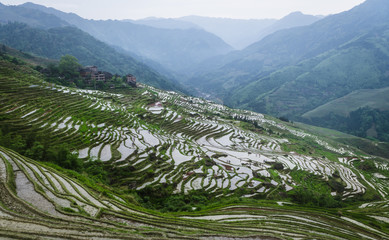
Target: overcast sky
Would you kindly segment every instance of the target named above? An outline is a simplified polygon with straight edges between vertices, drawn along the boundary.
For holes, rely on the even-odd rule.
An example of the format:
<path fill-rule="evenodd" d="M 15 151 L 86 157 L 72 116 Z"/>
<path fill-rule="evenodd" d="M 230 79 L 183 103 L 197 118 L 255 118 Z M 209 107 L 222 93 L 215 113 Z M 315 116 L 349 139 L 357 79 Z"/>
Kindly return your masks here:
<path fill-rule="evenodd" d="M 294 11 L 300 11 L 306 14 L 317 15 L 325 15 L 337 13 L 348 10 L 366 0 L 31 0 L 31 2 L 55 8 L 65 12 L 72 12 L 77 14 L 84 18 L 93 19 L 139 19 L 153 16 L 158 17 L 171 18 L 192 15 L 247 19 L 280 18 Z M 0 0 L 1 3 L 8 5 L 18 5 L 27 1 L 25 0 Z"/>

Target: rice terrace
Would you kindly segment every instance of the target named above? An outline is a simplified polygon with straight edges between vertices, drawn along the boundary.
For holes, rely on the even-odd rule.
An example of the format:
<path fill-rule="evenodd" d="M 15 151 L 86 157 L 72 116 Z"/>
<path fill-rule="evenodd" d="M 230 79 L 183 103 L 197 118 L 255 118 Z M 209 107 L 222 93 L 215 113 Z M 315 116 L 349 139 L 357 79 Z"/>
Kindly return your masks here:
<path fill-rule="evenodd" d="M 222 52 L 228 48 L 220 43 L 224 38 L 209 37 L 213 28 L 206 28 L 208 33 L 181 19 L 153 19 L 120 21 L 84 19 L 78 16 L 31 3 L 16 6 L 0 5 L 0 239 L 157 239 L 272 240 L 307 239 L 389 239 L 389 148 L 387 126 L 387 98 L 386 41 L 389 36 L 385 26 L 378 25 L 375 32 L 362 31 L 338 38 L 345 41 L 324 53 L 310 52 L 299 59 L 288 41 L 273 48 L 269 44 L 280 36 L 296 40 L 301 31 L 311 31 L 315 44 L 325 40 L 313 34 L 318 32 L 309 28 L 313 23 L 317 28 L 333 26 L 325 21 L 351 19 L 364 11 L 388 4 L 382 0 L 368 0 L 354 9 L 337 15 L 314 16 L 304 25 L 270 31 L 276 20 L 268 19 L 262 34 L 268 31 L 268 36 L 242 50 L 237 49 L 230 54 Z M 187 62 L 169 73 L 170 56 L 165 55 L 156 43 L 144 57 L 139 40 L 138 51 L 127 49 L 106 38 L 99 40 L 80 30 L 87 25 L 91 31 L 100 29 L 101 24 L 109 25 L 112 34 L 119 39 L 125 26 L 137 25 L 137 38 L 147 29 L 147 36 L 158 35 L 161 42 L 175 41 L 176 46 L 194 59 L 189 48 L 210 46 L 224 48 L 212 56 L 197 56 L 199 68 L 189 77 L 178 70 L 193 71 L 196 62 Z M 322 68 L 333 70 L 337 57 L 357 50 L 372 45 L 376 47 L 374 54 L 382 60 L 373 63 L 372 57 L 367 60 L 374 67 L 379 87 L 373 88 L 365 82 L 361 88 L 345 85 L 340 96 L 334 83 L 321 83 Z M 299 86 L 314 72 L 319 77 L 299 92 Z M 186 31 L 196 31 L 198 38 L 192 46 L 191 37 L 179 38 Z M 350 73 L 347 67 L 344 74 L 330 73 L 328 78 L 340 79 Z M 319 127 L 338 121 L 340 125 L 331 129 Z M 256 61 L 267 54 L 267 46 L 275 57 Z M 259 71 L 250 77 L 247 70 L 255 65 Z M 157 54 L 166 57 L 166 66 L 158 62 Z M 216 24 L 228 20 L 216 18 L 207 20 Z M 183 17 L 201 24 L 200 17 Z M 292 58 L 287 64 L 283 62 L 289 50 Z M 378 17 L 389 15 L 386 11 L 379 11 Z M 243 55 L 254 48 L 259 52 Z M 232 61 L 237 55 L 242 62 Z M 330 46 L 324 42 L 320 49 Z M 325 84 L 331 91 L 321 89 Z M 280 19 L 275 26 L 283 26 Z M 220 62 L 210 62 L 218 57 Z M 257 91 L 255 98 L 249 95 Z"/>
<path fill-rule="evenodd" d="M 382 177 L 389 169 L 384 160 L 361 153 L 353 147 L 341 144 L 332 139 L 320 137 L 297 126 L 260 114 L 243 110 L 236 110 L 204 100 L 146 86 L 120 93 L 73 89 L 44 82 L 38 74 L 9 71 L 1 80 L 2 122 L 21 134 L 44 135 L 50 143 L 66 143 L 72 146 L 73 154 L 82 159 L 98 159 L 109 173 L 109 186 L 76 173 L 40 163 L 6 148 L 1 147 L 1 235 L 5 237 L 15 234 L 27 240 L 32 233 L 45 238 L 94 238 L 98 239 L 133 238 L 165 238 L 190 239 L 229 236 L 265 237 L 271 239 L 305 238 L 334 239 L 387 238 L 386 223 L 389 218 L 385 210 L 389 209 L 387 180 Z M 165 211 L 161 213 L 143 208 L 139 201 L 153 208 L 152 199 L 167 198 L 163 203 Z M 376 158 L 373 172 L 362 170 L 357 166 Z M 296 203 L 307 204 L 313 207 L 303 208 Z M 321 196 L 312 191 L 321 188 Z M 315 206 L 329 207 L 324 210 Z"/>

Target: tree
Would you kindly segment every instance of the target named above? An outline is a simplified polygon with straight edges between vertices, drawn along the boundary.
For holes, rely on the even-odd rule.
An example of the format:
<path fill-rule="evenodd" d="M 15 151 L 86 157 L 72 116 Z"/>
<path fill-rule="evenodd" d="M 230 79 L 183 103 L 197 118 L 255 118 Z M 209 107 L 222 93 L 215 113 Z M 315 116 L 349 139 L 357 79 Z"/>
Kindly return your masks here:
<path fill-rule="evenodd" d="M 117 75 L 113 77 L 113 80 L 115 87 L 122 87 L 124 82 L 124 80 L 118 76 Z"/>
<path fill-rule="evenodd" d="M 280 119 L 280 120 L 285 122 L 289 122 L 289 120 L 286 116 L 282 116 L 278 118 Z"/>
<path fill-rule="evenodd" d="M 54 77 L 52 76 L 56 76 L 56 78 L 59 74 L 59 69 L 57 65 L 53 63 L 50 63 L 47 67 L 48 72 L 49 76 Z"/>
<path fill-rule="evenodd" d="M 61 57 L 60 62 L 58 66 L 60 74 L 68 80 L 73 80 L 79 78 L 80 74 L 79 71 L 81 67 L 81 66 L 78 62 L 77 58 L 73 57 L 75 56 L 68 55 L 66 55 Z"/>
<path fill-rule="evenodd" d="M 97 88 L 97 89 L 104 90 L 105 90 L 109 87 L 102 81 L 98 81 L 96 82 Z"/>
<path fill-rule="evenodd" d="M 2 45 L 0 52 L 0 55 L 2 55 L 6 53 L 6 49 L 5 45 Z"/>
<path fill-rule="evenodd" d="M 26 150 L 25 154 L 26 156 L 36 160 L 40 160 L 43 159 L 44 154 L 45 150 L 44 145 L 39 142 L 34 142 L 32 147 Z"/>

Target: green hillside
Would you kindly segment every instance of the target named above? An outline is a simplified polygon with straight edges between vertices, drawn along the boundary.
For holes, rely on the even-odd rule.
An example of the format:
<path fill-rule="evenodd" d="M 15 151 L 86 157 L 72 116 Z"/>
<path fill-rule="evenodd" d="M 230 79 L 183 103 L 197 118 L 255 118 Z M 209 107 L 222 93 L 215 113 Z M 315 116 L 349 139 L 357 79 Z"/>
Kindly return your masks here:
<path fill-rule="evenodd" d="M 21 60 L 33 66 L 44 66 L 46 67 L 51 64 L 56 64 L 57 62 L 58 61 L 46 58 L 38 57 L 24 52 L 19 50 L 14 49 L 2 44 L 0 44 L 0 55 L 3 57 L 7 56 L 8 57 L 9 57 L 11 61 L 17 62 L 17 61 Z"/>
<path fill-rule="evenodd" d="M 255 112 L 233 109 L 201 99 L 142 85 L 138 88 L 112 89 L 108 92 L 70 88 L 45 82 L 44 77 L 30 65 L 3 53 L 0 57 L 0 220 L 0 237 L 15 239 L 53 238 L 82 239 L 205 239 L 219 238 L 290 239 L 358 239 L 362 238 L 381 239 L 389 238 L 388 215 L 389 174 L 388 159 L 378 152 L 371 154 L 350 142 L 356 138 L 338 134 L 320 134 L 317 129 L 311 130 L 306 126 L 284 122 Z M 385 146 L 366 139 L 366 145 Z"/>
<path fill-rule="evenodd" d="M 302 117 L 310 119 L 311 118 L 315 118 L 324 117 L 332 113 L 341 116 L 345 117 L 349 116 L 351 112 L 363 107 L 369 107 L 383 111 L 389 111 L 389 104 L 388 106 L 389 99 L 389 87 L 379 89 L 368 89 L 358 90 L 347 95 L 327 103 L 317 108 L 302 115 Z"/>
<path fill-rule="evenodd" d="M 76 28 L 72 27 L 54 28 L 47 30 L 33 28 L 21 23 L 8 23 L 10 24 L 0 25 L 0 42 L 13 48 L 39 56 L 58 60 L 65 55 L 72 55 L 76 57 L 82 65 L 97 65 L 101 70 L 122 75 L 131 73 L 136 76 L 139 81 L 145 83 L 168 90 L 184 91 L 179 84 L 164 77 L 147 66 L 137 61 L 130 56 L 119 53 L 111 47 Z"/>
<path fill-rule="evenodd" d="M 249 84 L 234 93 L 227 102 L 235 106 L 240 106 L 245 105 L 256 111 L 265 112 L 280 116 L 299 116 L 328 102 L 344 96 L 359 89 L 367 89 L 387 87 L 389 84 L 389 79 L 387 76 L 389 53 L 388 43 L 389 37 L 387 28 L 374 30 L 336 49 L 309 60 L 301 62 L 300 64 L 282 69 L 272 74 L 268 77 L 263 78 Z"/>
<path fill-rule="evenodd" d="M 331 128 L 350 133 L 362 137 L 368 137 L 379 140 L 389 142 L 389 88 L 383 88 L 381 89 L 369 89 L 359 90 L 340 98 L 323 105 L 302 115 L 302 120 L 308 123 Z"/>

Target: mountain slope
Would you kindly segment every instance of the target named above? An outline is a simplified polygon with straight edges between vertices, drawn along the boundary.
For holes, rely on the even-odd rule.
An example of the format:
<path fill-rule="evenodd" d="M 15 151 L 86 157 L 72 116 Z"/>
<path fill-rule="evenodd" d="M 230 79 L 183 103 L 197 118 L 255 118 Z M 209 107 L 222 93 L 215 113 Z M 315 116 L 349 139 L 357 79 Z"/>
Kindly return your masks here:
<path fill-rule="evenodd" d="M 357 239 L 362 236 L 377 239 L 388 237 L 385 226 L 379 219 L 386 219 L 378 212 L 388 210 L 382 203 L 372 203 L 362 209 L 369 212 L 369 218 L 360 210 L 349 210 L 341 218 L 331 214 L 313 210 L 305 211 L 301 209 L 296 210 L 290 207 L 244 205 L 243 203 L 201 212 L 202 213 L 158 214 L 139 207 L 128 201 L 128 195 L 119 194 L 108 189 L 94 189 L 69 174 L 45 165 L 0 146 L 0 203 L 0 221 L 2 225 L 0 229 L 0 237 L 7 239 L 34 239 L 38 237 L 44 239 L 148 239 L 209 239 L 209 236 L 227 239 L 232 238 L 242 240 L 249 238 L 276 240 L 295 238 L 319 238 L 325 230 L 325 238 L 334 238 Z M 363 216 L 369 220 L 368 226 L 363 220 L 357 219 L 354 215 Z M 258 223 L 267 226 L 258 229 Z M 289 224 L 282 223 L 293 221 L 293 227 Z"/>
<path fill-rule="evenodd" d="M 13 23 L 0 26 L 0 42 L 12 47 L 23 51 L 32 53 L 36 55 L 58 60 L 64 55 L 69 54 L 75 56 L 82 65 L 96 65 L 102 70 L 123 75 L 130 73 L 135 75 L 141 82 L 165 89 L 183 91 L 179 84 L 168 79 L 162 76 L 147 66 L 126 55 L 118 53 L 115 49 L 102 42 L 97 40 L 88 34 L 76 28 L 72 27 L 54 28 L 47 30 L 32 28 L 24 24 Z"/>
<path fill-rule="evenodd" d="M 126 50 L 158 62 L 172 71 L 183 72 L 189 67 L 208 58 L 226 53 L 232 50 L 232 47 L 216 36 L 200 29 L 161 29 L 123 21 L 114 21 L 110 20 L 104 21 L 86 20 L 74 14 L 68 13 L 64 13 L 54 9 L 30 3 L 27 3 L 20 6 L 30 8 L 52 14 L 90 34 L 100 40 L 109 44 L 121 47 Z"/>
<path fill-rule="evenodd" d="M 349 104 L 347 95 L 357 90 L 370 89 L 365 91 L 380 93 L 377 89 L 389 87 L 388 67 L 389 57 L 389 27 L 383 27 L 382 29 L 374 30 L 334 50 L 292 67 L 285 68 L 257 81 L 253 82 L 233 93 L 228 100 L 230 104 L 237 106 L 243 106 L 257 111 L 264 112 L 279 116 L 286 116 L 318 125 L 352 133 L 362 137 L 366 137 L 366 131 L 375 125 L 381 134 L 373 136 L 381 140 L 388 141 L 386 136 L 389 132 L 387 125 L 388 117 L 385 112 L 376 112 L 380 116 L 369 122 L 365 127 L 361 120 L 345 120 L 349 113 L 361 108 L 368 106 L 381 111 L 389 108 L 389 102 L 377 94 L 359 94 L 357 102 L 353 96 L 353 102 Z M 308 118 L 310 110 L 315 112 L 314 118 Z M 354 125 L 354 127 L 343 127 L 342 122 Z M 334 120 L 334 114 L 343 119 Z M 358 112 L 358 114 L 366 114 L 366 112 Z M 364 129 L 360 131 L 354 131 L 359 128 Z M 379 101 L 378 105 L 373 103 Z M 343 110 L 339 109 L 344 106 Z M 335 103 L 327 105 L 331 102 Z M 342 112 L 346 111 L 346 115 Z"/>
<path fill-rule="evenodd" d="M 50 65 L 51 64 L 56 64 L 57 62 L 56 60 L 45 58 L 35 56 L 24 52 L 19 50 L 14 49 L 2 44 L 0 44 L 0 55 L 5 56 L 7 55 L 14 59 L 14 61 L 22 60 L 22 61 L 32 65 L 35 66 L 42 66 L 46 67 Z"/>
<path fill-rule="evenodd" d="M 368 137 L 384 141 L 389 142 L 389 87 L 376 89 L 364 89 L 353 92 L 343 97 L 336 99 L 318 107 L 302 115 L 301 120 L 305 122 L 319 126 L 326 127 L 353 134 L 362 137 Z"/>
<path fill-rule="evenodd" d="M 324 117 L 332 112 L 334 114 L 345 117 L 349 116 L 350 112 L 354 111 L 362 107 L 369 107 L 380 110 L 385 111 L 389 111 L 389 87 L 384 88 L 376 89 L 368 89 L 358 90 L 351 93 L 343 97 L 336 99 L 318 107 L 311 111 L 304 113 L 301 117 L 308 118 L 315 118 Z"/>
<path fill-rule="evenodd" d="M 236 107 L 241 107 L 278 116 L 286 116 L 295 120 L 305 113 L 322 105 L 360 89 L 371 89 L 387 87 L 389 83 L 387 72 L 389 59 L 388 36 L 389 5 L 387 1 L 377 0 L 369 0 L 347 12 L 325 18 L 307 27 L 294 28 L 277 32 L 241 51 L 228 55 L 222 60 L 224 65 L 218 69 L 200 74 L 198 86 L 211 91 L 228 105 Z M 328 123 L 327 127 L 331 127 Z"/>
<path fill-rule="evenodd" d="M 284 68 L 268 77 L 262 78 L 246 86 L 234 93 L 235 95 L 229 100 L 244 104 L 248 101 L 258 110 L 264 111 L 267 107 L 270 114 L 280 115 L 297 116 L 302 114 L 327 102 L 343 96 L 359 89 L 388 87 L 389 83 L 389 78 L 386 76 L 388 67 L 389 53 L 388 43 L 389 41 L 389 26 L 378 30 L 374 30 L 334 50 L 291 67 Z M 256 94 L 257 103 L 251 99 Z M 260 105 L 266 102 L 273 105 Z M 247 97 L 242 98 L 243 94 Z M 261 99 L 261 103 L 257 100 Z"/>

